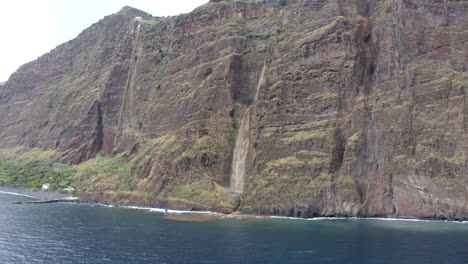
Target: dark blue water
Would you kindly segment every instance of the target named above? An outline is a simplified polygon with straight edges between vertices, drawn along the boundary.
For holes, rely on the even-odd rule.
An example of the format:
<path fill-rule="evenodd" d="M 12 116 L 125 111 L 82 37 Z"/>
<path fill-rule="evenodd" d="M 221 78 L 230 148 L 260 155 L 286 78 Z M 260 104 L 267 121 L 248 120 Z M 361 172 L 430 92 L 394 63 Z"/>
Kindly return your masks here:
<path fill-rule="evenodd" d="M 0 194 L 0 263 L 413 263 L 468 263 L 468 223 L 421 222 L 373 220 L 310 220 L 278 219 L 269 222 L 253 223 L 241 220 L 224 220 L 203 223 L 181 222 L 163 219 L 164 214 L 142 210 L 71 204 L 15 205 L 10 201 L 26 200 L 30 198 Z"/>

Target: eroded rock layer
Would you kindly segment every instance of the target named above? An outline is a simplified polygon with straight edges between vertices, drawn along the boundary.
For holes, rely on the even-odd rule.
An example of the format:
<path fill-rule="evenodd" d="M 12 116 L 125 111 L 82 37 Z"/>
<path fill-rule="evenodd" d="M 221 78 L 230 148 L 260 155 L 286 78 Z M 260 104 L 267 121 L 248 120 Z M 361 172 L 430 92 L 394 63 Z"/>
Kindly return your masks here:
<path fill-rule="evenodd" d="M 454 0 L 435 1 L 431 0 L 266 0 L 262 1 L 212 1 L 188 14 L 162 19 L 128 7 L 96 23 L 74 39 L 20 68 L 0 89 L 0 148 L 13 148 L 55 150 L 60 161 L 75 164 L 89 163 L 97 156 L 111 157 L 121 155 L 129 167 L 122 174 L 102 172 L 85 181 L 77 179 L 85 198 L 92 200 L 159 206 L 306 217 L 321 216 L 402 216 L 453 219 L 468 219 L 467 100 L 468 1 Z M 250 142 L 246 160 L 243 193 L 234 195 L 229 188 L 234 149 L 240 124 L 247 110 L 249 115 Z"/>

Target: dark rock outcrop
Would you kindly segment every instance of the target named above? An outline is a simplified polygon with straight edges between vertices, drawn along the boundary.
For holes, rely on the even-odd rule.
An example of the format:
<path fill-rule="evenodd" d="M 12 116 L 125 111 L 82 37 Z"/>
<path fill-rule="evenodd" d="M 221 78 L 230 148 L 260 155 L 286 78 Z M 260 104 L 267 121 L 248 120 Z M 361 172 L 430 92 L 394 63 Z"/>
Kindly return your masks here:
<path fill-rule="evenodd" d="M 162 19 L 128 7 L 96 23 L 74 39 L 20 68 L 0 89 L 0 148 L 19 147 L 58 151 L 57 159 L 67 163 L 78 164 L 100 155 L 110 157 L 124 152 L 130 168 L 124 184 L 112 184 L 108 174 L 96 175 L 91 184 L 83 185 L 85 199 L 196 209 L 201 208 L 228 212 L 236 209 L 249 213 L 310 217 L 317 216 L 400 216 L 445 219 L 468 219 L 467 112 L 468 1 L 390 0 L 291 0 L 285 1 L 265 0 L 261 1 L 212 1 L 188 14 Z M 250 149 L 247 160 L 244 192 L 239 199 L 231 197 L 228 190 L 232 155 L 240 119 L 250 106 Z M 265 75 L 255 102 L 256 89 L 264 66 Z"/>

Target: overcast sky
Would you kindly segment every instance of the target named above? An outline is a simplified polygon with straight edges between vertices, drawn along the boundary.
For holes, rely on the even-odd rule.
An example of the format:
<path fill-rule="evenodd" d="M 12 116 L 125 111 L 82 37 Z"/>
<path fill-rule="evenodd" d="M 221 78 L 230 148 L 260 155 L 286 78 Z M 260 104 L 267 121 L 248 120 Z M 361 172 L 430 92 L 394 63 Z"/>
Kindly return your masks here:
<path fill-rule="evenodd" d="M 6 81 L 10 75 L 22 65 L 48 52 L 60 44 L 74 38 L 83 30 L 103 17 L 117 12 L 124 6 L 128 5 L 145 11 L 155 16 L 168 16 L 186 13 L 209 1 L 207 0 L 0 0 L 0 81 Z"/>

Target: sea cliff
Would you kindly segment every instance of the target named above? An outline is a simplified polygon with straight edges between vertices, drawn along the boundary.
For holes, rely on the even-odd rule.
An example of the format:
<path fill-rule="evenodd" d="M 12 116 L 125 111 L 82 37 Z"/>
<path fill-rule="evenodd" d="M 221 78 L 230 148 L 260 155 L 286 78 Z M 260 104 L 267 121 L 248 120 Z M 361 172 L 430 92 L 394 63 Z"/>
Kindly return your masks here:
<path fill-rule="evenodd" d="M 77 37 L 18 69 L 0 89 L 0 148 L 16 178 L 10 182 L 40 178 L 39 183 L 47 180 L 51 172 L 67 171 L 65 184 L 75 184 L 86 200 L 152 206 L 302 217 L 327 216 L 397 216 L 442 219 L 468 219 L 467 98 L 468 1 L 392 0 L 264 0 L 260 1 L 212 1 L 188 14 L 165 18 L 159 18 L 129 7 L 104 18 L 84 31 Z M 31 168 L 31 157 L 48 160 L 39 162 L 44 169 L 38 174 L 21 173 L 23 166 Z"/>

